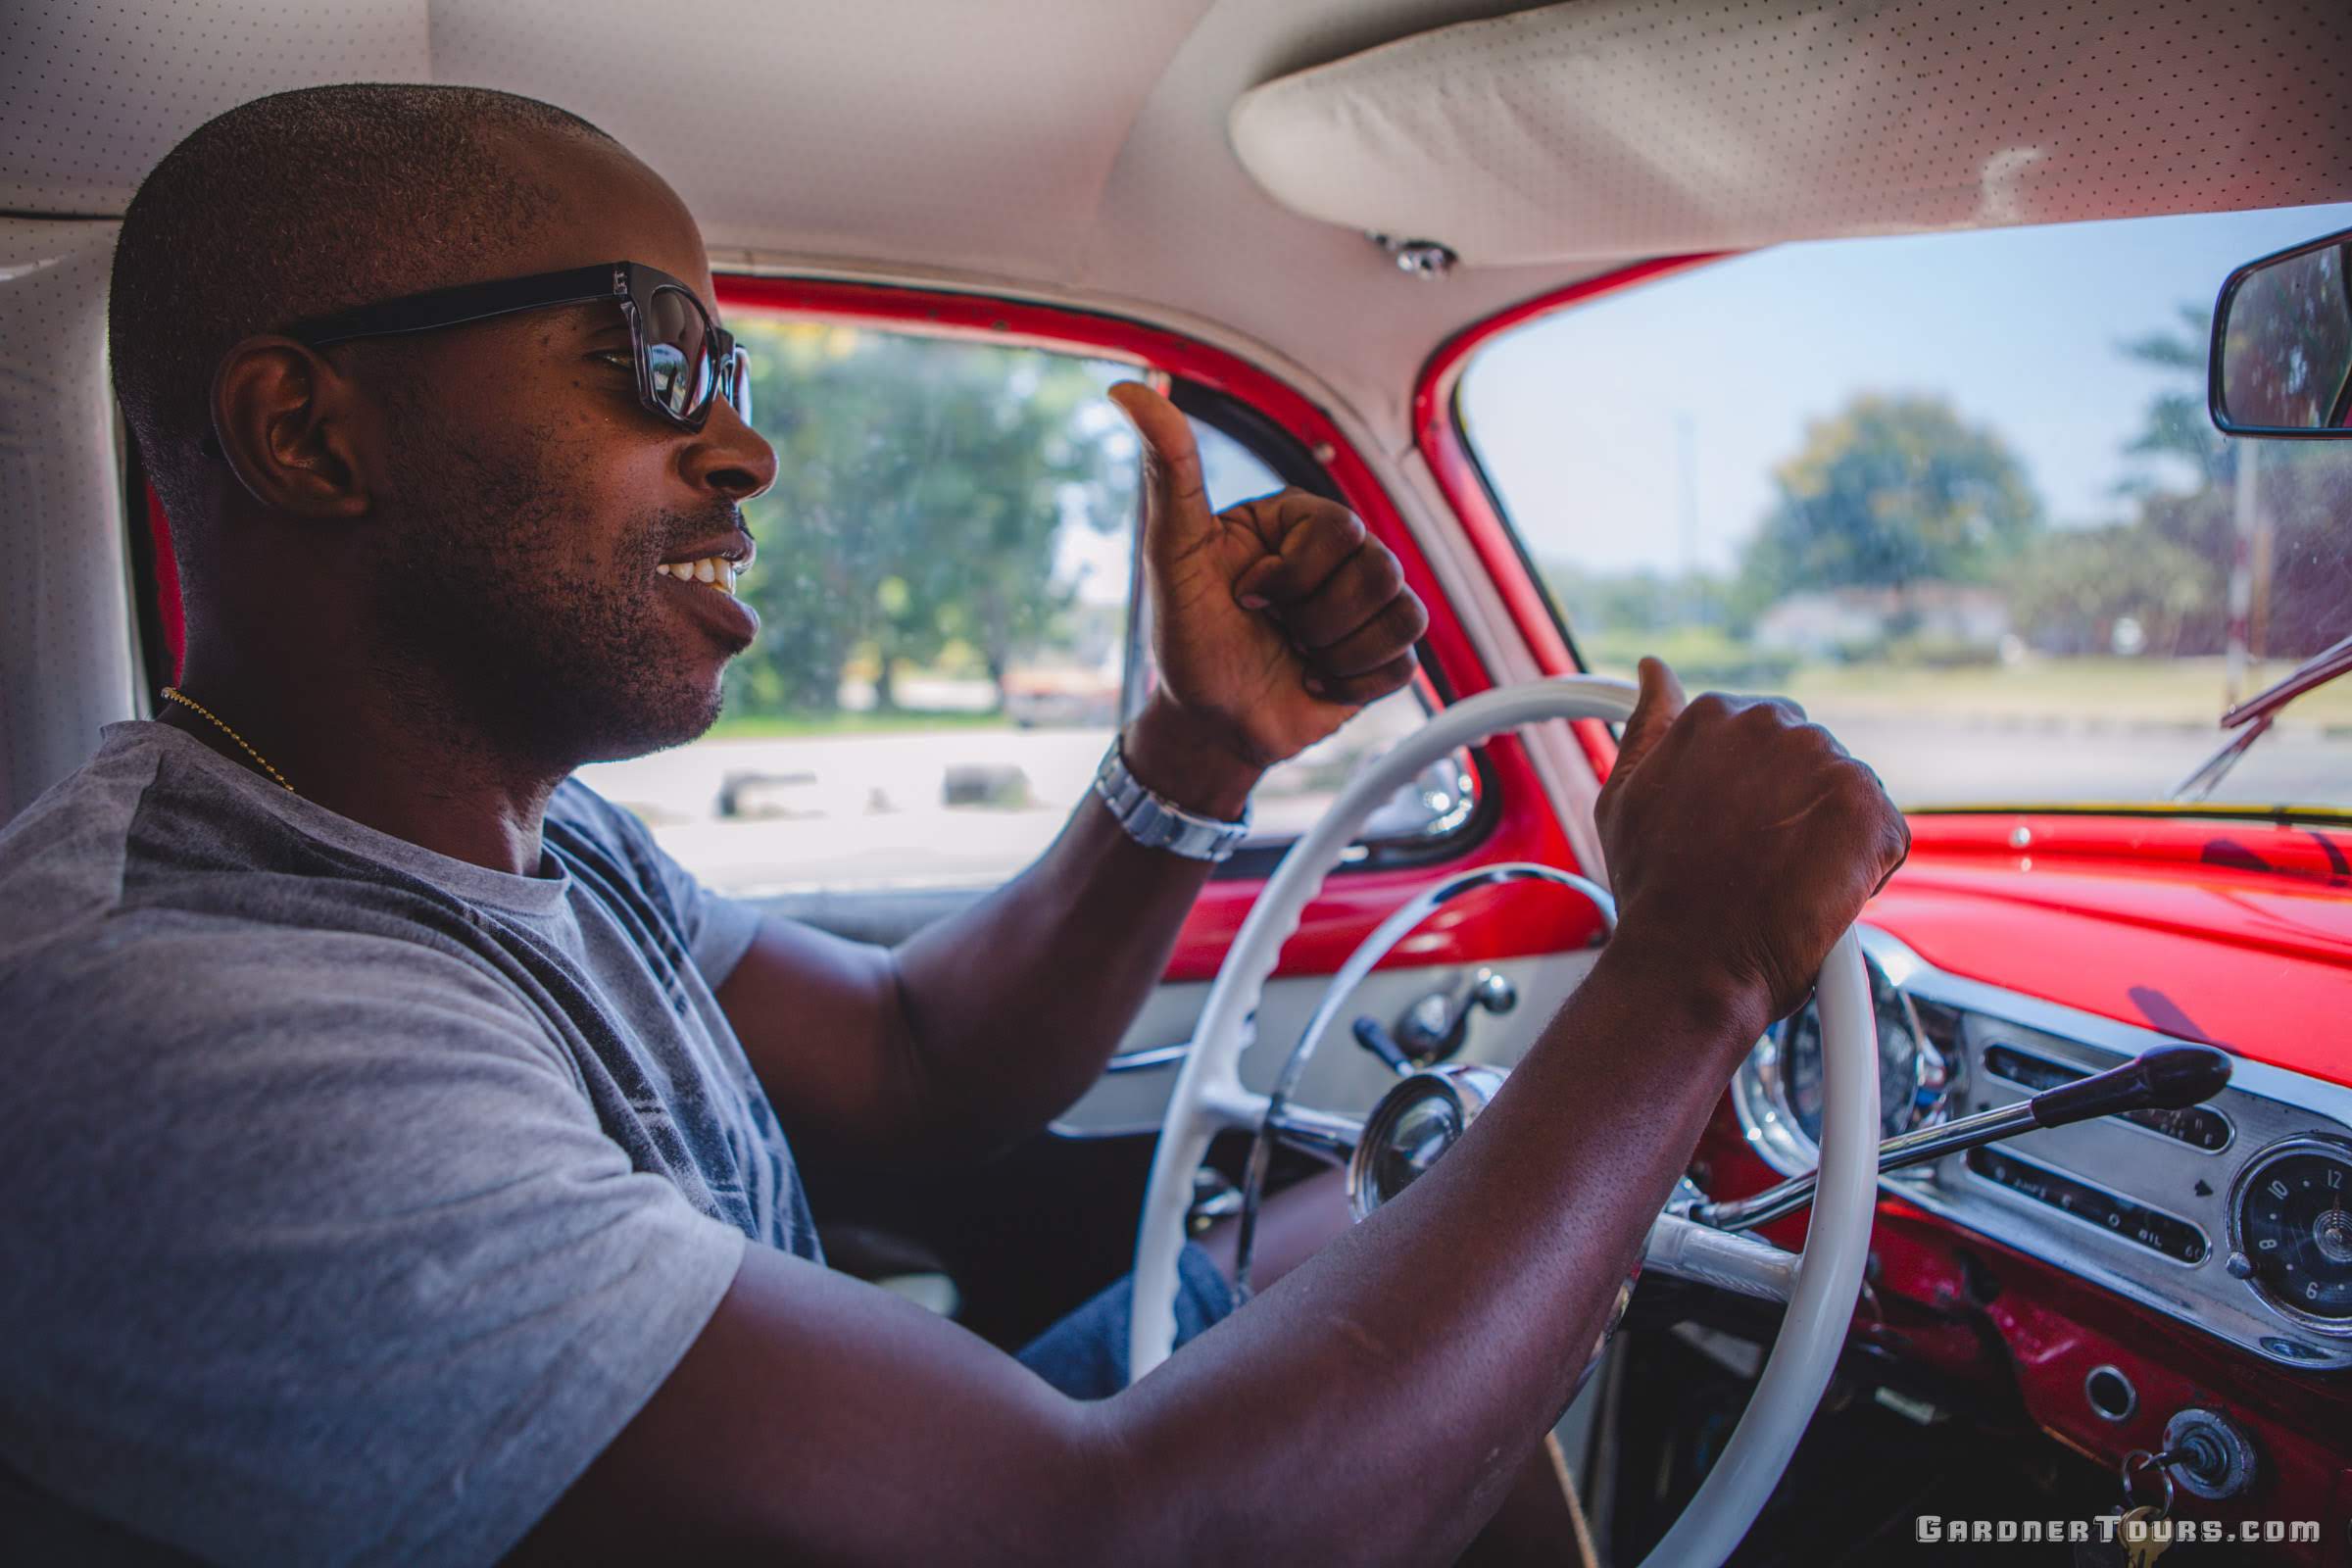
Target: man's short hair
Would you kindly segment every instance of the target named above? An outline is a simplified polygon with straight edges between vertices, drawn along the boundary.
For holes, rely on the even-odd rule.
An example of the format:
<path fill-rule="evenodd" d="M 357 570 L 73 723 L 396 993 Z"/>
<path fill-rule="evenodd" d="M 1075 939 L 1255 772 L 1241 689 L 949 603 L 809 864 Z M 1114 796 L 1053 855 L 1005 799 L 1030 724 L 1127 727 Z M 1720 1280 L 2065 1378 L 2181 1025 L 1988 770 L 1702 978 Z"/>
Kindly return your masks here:
<path fill-rule="evenodd" d="M 542 220 L 561 197 L 515 165 L 501 143 L 514 135 L 552 132 L 612 141 L 585 120 L 539 101 L 494 90 L 448 85 L 360 83 L 313 87 L 256 99 L 207 122 L 174 147 L 146 177 L 124 213 L 113 266 L 109 318 L 111 367 L 117 393 L 165 509 L 176 519 L 193 513 L 198 439 L 209 431 L 210 382 L 222 355 L 239 340 L 313 316 L 475 277 L 473 271 L 521 229 Z"/>

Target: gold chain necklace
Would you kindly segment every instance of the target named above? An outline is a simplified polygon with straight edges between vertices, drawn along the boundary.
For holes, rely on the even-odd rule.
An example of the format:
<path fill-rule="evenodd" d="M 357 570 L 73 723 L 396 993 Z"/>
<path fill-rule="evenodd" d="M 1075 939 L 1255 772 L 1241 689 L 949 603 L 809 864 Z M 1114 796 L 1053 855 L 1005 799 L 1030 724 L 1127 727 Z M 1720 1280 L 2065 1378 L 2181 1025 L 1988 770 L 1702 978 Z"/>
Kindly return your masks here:
<path fill-rule="evenodd" d="M 162 697 L 185 706 L 208 719 L 241 747 L 264 771 L 290 794 L 296 793 L 291 784 L 237 732 L 211 710 L 173 687 L 168 686 L 162 689 Z"/>

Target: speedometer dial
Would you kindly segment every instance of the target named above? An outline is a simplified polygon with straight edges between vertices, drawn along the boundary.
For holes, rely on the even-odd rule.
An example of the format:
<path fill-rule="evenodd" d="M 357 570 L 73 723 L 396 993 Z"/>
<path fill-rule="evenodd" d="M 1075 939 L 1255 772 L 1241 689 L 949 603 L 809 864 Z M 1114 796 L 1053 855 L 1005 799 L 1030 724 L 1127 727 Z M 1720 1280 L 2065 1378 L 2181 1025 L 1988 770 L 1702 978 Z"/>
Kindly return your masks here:
<path fill-rule="evenodd" d="M 2247 1278 L 2277 1308 L 2322 1332 L 2352 1335 L 2352 1147 L 2317 1137 L 2288 1138 L 2256 1155 L 2240 1178 L 2232 1213 L 2236 1247 Z"/>
<path fill-rule="evenodd" d="M 1783 1175 L 1794 1175 L 1817 1168 L 1824 1102 L 1822 1036 L 1817 1006 L 1810 1004 L 1767 1034 L 1734 1075 L 1731 1092 L 1734 1107 L 1752 1149 Z M 1865 955 L 1879 1056 L 1879 1121 L 1883 1139 L 1938 1122 L 1955 1088 L 1951 1076 L 1960 1069 L 1960 1058 L 1946 1056 L 1937 1042 L 1958 1037 L 1922 1030 L 1922 1010 L 1891 979 L 1880 961 Z M 1956 1015 L 1938 1023 L 1938 1030 L 1957 1030 Z"/>
<path fill-rule="evenodd" d="M 1882 1138 L 1893 1137 L 1916 1126 L 1922 1117 L 1922 1100 L 1942 1087 L 1942 1062 L 1924 1043 L 1911 1008 L 1898 990 L 1872 964 L 1870 972 L 1879 1054 L 1879 1096 Z M 1822 1043 L 1817 1004 L 1809 1004 L 1782 1027 L 1776 1055 L 1780 1093 L 1787 1112 L 1808 1140 L 1818 1146 L 1823 1108 Z"/>

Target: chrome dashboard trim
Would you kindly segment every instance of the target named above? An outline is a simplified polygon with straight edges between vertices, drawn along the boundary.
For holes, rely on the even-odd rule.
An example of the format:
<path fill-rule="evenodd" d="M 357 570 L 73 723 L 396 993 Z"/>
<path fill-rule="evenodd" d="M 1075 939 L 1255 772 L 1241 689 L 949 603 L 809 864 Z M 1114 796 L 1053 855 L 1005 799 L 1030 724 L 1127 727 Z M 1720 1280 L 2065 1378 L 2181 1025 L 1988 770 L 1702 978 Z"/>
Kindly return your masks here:
<path fill-rule="evenodd" d="M 2195 1263 L 2148 1249 L 2143 1249 L 2148 1259 L 2178 1270 L 2191 1271 L 2203 1268 L 2217 1255 L 2213 1238 L 2202 1225 L 2180 1214 L 2156 1209 L 2160 1216 L 2194 1229 L 2205 1254 Z M 2005 1152 L 2004 1156 L 2043 1173 L 2073 1180 L 2086 1186 L 2099 1187 L 2104 1196 L 2121 1198 L 2125 1195 L 2111 1192 L 2093 1180 L 2048 1162 Z M 2047 1217 L 2065 1226 L 2077 1227 L 2089 1236 L 2105 1238 L 2110 1234 L 2107 1230 L 2077 1214 L 2042 1203 Z M 1997 1188 L 2001 1187 L 1969 1168 L 1970 1179 Z"/>
<path fill-rule="evenodd" d="M 2194 1225 L 2208 1239 L 2206 1257 L 2186 1264 L 1977 1175 L 1957 1154 L 1882 1181 L 1882 1192 L 2277 1363 L 2308 1369 L 2352 1368 L 2352 1336 L 2328 1336 L 2278 1311 L 2267 1298 L 2227 1271 L 2232 1248 L 2216 1241 L 2235 1235 L 2237 1178 L 2278 1140 L 2291 1137 L 2352 1138 L 2352 1089 L 2232 1054 L 2232 1083 L 2210 1103 L 2230 1120 L 2231 1143 L 2213 1153 L 2115 1117 L 2019 1135 L 2020 1157 Z M 1952 1068 L 1967 1072 L 1966 1103 L 1950 1107 L 1955 1115 L 2028 1097 L 2024 1088 L 1981 1071 L 1985 1030 L 2019 1029 L 2040 1038 L 2006 1042 L 2017 1050 L 2092 1072 L 2165 1044 L 2211 1044 L 2119 1021 L 1939 970 L 1890 934 L 1865 925 L 1858 929 L 1864 951 L 1904 993 L 1967 1013 Z M 1794 1129 L 1761 1119 L 1756 1075 L 1744 1066 L 1733 1081 L 1733 1103 L 1751 1148 L 1784 1176 L 1811 1167 L 1810 1151 L 1792 1170 Z"/>
<path fill-rule="evenodd" d="M 1792 1118 L 1782 1113 L 1774 1098 L 1780 1078 L 1781 1038 L 1778 1025 L 1761 1039 L 1734 1074 L 1729 1088 L 1746 1142 L 1773 1170 L 1784 1177 L 1796 1177 L 1816 1168 L 1819 1152 Z"/>
<path fill-rule="evenodd" d="M 2139 1402 L 2136 1387 L 2126 1373 L 2111 1363 L 2102 1363 L 2091 1368 L 2082 1381 L 2085 1402 L 2101 1420 L 2119 1424 L 2130 1419 L 2137 1410 Z M 2092 1391 L 2102 1378 L 2110 1379 L 2119 1386 L 2122 1397 L 2120 1408 L 2111 1408 Z"/>

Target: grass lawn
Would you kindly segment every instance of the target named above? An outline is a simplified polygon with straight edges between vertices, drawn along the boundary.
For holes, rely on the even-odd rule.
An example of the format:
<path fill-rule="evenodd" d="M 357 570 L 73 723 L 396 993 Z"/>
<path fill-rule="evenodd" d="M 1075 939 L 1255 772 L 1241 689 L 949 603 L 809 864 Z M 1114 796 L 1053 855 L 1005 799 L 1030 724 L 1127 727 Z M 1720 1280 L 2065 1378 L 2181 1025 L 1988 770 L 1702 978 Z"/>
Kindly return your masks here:
<path fill-rule="evenodd" d="M 968 730 L 999 730 L 1010 727 L 1010 721 L 1003 712 L 956 710 L 897 710 L 817 713 L 750 714 L 725 713 L 708 733 L 709 738 L 755 739 L 802 738 L 856 734 L 883 734 L 950 729 Z"/>
<path fill-rule="evenodd" d="M 2210 727 L 2221 713 L 2225 666 L 2219 658 L 2178 660 L 2085 658 L 1946 669 L 1882 664 L 1808 664 L 1777 682 L 1712 681 L 1732 689 L 1771 689 L 1822 712 L 1875 717 L 1948 716 L 1986 719 L 2086 719 Z M 1003 730 L 1011 723 L 1000 710 L 910 710 L 723 715 L 710 733 L 714 738 L 770 739 L 957 730 Z M 2352 675 L 2304 696 L 2290 707 L 2280 722 L 2352 731 Z M 2286 673 L 2289 664 L 2271 661 L 2250 672 L 2248 694 Z M 1614 647 L 1595 652 L 1601 672 L 1631 675 L 1631 662 L 1611 659 Z"/>
<path fill-rule="evenodd" d="M 1679 668 L 1695 667 L 1686 685 L 1785 695 L 1823 712 L 1874 717 L 1946 716 L 1984 719 L 2087 719 L 2211 727 L 2223 710 L 2223 659 L 2034 658 L 2022 664 L 1940 668 L 1886 663 L 1806 663 L 1776 679 L 1727 672 L 1737 662 L 1711 642 L 1681 647 L 1669 636 L 1656 651 Z M 2352 730 L 2352 675 L 2302 697 L 2287 710 L 2280 723 Z M 1601 673 L 1632 675 L 1638 644 L 1615 638 L 1584 649 Z M 2292 664 L 2273 660 L 2250 670 L 2245 696 L 2287 674 Z"/>

